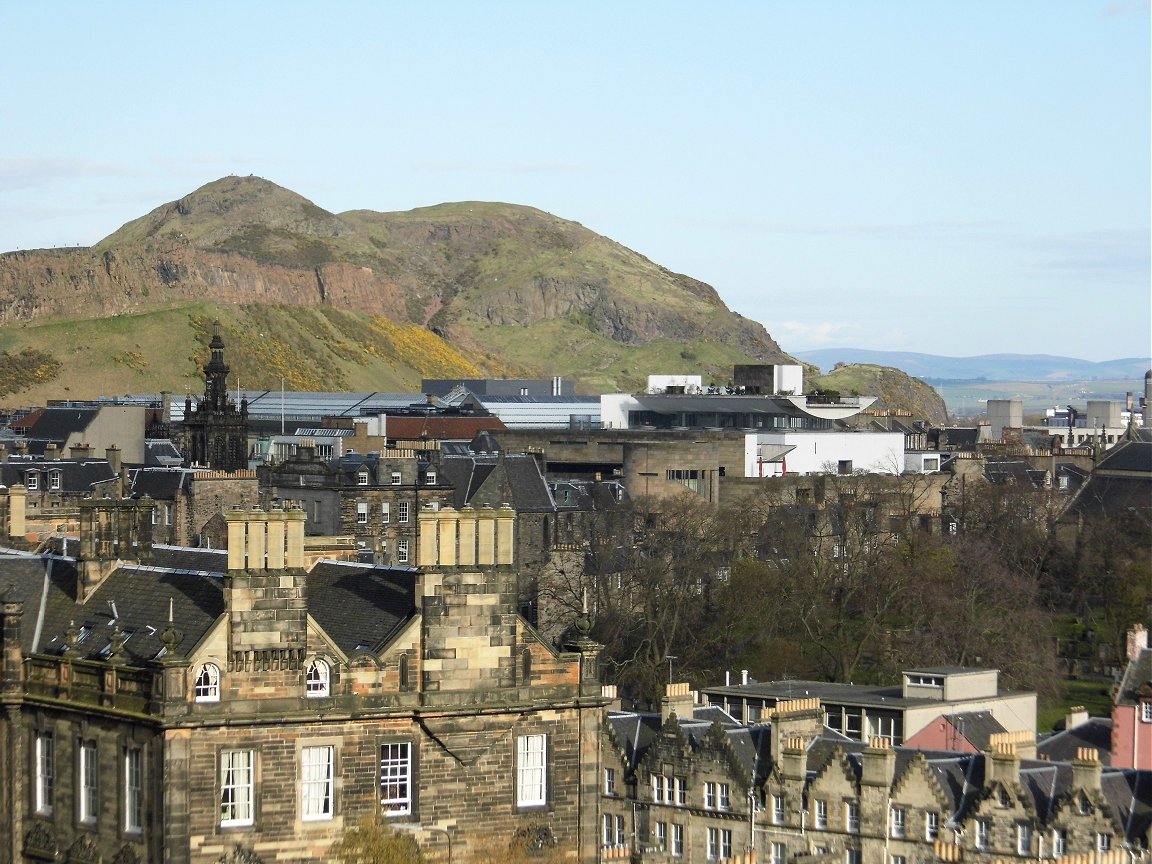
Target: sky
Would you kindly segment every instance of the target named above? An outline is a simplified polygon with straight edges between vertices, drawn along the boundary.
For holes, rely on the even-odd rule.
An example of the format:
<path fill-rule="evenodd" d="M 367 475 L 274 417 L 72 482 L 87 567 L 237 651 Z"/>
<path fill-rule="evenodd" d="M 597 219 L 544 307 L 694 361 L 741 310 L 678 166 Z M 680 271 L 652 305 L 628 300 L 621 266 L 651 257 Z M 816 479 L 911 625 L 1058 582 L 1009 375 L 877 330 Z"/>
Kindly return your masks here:
<path fill-rule="evenodd" d="M 399 211 L 448 201 L 487 200 L 529 205 L 581 223 L 671 269 L 712 284 L 732 310 L 762 323 L 787 352 L 844 346 L 964 356 L 1000 352 L 1057 354 L 1095 360 L 1148 355 L 1152 341 L 1150 250 L 1152 119 L 1149 0 L 787 0 L 471 2 L 77 2 L 0 3 L 0 251 L 93 243 L 129 221 L 227 174 L 255 174 L 295 191 L 327 210 Z"/>

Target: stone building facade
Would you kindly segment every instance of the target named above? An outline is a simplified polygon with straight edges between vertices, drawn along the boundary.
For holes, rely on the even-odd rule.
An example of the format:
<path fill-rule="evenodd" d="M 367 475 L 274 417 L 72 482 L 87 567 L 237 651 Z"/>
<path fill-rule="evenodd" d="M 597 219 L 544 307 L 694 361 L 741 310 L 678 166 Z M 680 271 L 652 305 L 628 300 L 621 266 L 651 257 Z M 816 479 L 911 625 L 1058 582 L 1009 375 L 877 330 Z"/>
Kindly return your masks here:
<path fill-rule="evenodd" d="M 1114 864 L 1147 858 L 1152 822 L 1152 773 L 1104 769 L 1095 749 L 1082 748 L 1068 764 L 1022 759 L 1012 734 L 980 753 L 931 752 L 894 747 L 879 737 L 864 745 L 827 731 L 819 698 L 780 702 L 760 724 L 739 724 L 717 706 L 697 706 L 685 685 L 670 685 L 659 714 L 611 711 L 603 729 L 601 860 L 621 859 L 666 864 L 730 860 L 835 864 L 909 864 L 913 862 L 957 862 L 1060 861 L 1069 864 Z"/>
<path fill-rule="evenodd" d="M 0 862 L 68 860 L 117 862 L 329 861 L 331 844 L 363 817 L 378 816 L 412 828 L 428 854 L 460 861 L 530 839 L 575 862 L 596 858 L 598 741 L 605 701 L 600 694 L 596 646 L 580 619 L 560 650 L 547 646 L 516 612 L 515 513 L 508 509 L 423 511 L 418 567 L 392 568 L 328 561 L 306 567 L 302 510 L 234 510 L 226 513 L 227 551 L 182 549 L 152 545 L 148 502 L 93 501 L 78 557 L 19 555 L 0 556 L 6 590 L 0 610 L 3 652 L 0 690 L 6 707 L 0 723 L 0 806 L 12 817 L 0 823 Z"/>

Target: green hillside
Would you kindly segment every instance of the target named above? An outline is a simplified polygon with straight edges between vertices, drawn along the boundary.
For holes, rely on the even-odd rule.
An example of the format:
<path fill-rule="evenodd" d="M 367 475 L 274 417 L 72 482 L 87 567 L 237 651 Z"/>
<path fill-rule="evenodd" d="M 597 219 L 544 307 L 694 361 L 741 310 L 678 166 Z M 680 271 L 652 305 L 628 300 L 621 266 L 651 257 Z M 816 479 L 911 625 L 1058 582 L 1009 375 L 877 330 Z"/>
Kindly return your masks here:
<path fill-rule="evenodd" d="M 92 398 L 97 396 L 169 391 L 177 395 L 203 392 L 202 368 L 214 320 L 221 321 L 232 378 L 230 386 L 254 389 L 330 390 L 401 392 L 418 391 L 421 378 L 483 375 L 481 368 L 426 329 L 361 314 L 336 310 L 260 305 L 233 306 L 204 303 L 131 316 L 52 323 L 0 331 L 0 396 L 6 404 L 39 404 L 50 398 Z M 491 374 L 501 374 L 504 368 L 491 357 L 485 368 Z"/>

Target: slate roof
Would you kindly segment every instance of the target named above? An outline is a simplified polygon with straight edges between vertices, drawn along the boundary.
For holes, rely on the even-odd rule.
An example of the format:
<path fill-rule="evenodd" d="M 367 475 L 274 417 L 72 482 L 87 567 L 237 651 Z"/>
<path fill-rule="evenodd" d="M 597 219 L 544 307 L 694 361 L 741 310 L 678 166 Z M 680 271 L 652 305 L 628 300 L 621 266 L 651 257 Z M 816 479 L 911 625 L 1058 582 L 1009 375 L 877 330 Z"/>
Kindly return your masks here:
<path fill-rule="evenodd" d="M 681 730 L 691 746 L 699 747 L 717 722 L 727 736 L 746 777 L 755 777 L 757 783 L 762 783 L 770 768 L 770 726 L 766 724 L 748 726 L 741 724 L 721 709 L 714 706 L 695 706 L 692 718 L 677 718 Z M 617 743 L 623 747 L 628 771 L 633 773 L 662 728 L 661 714 L 653 712 L 617 712 L 609 711 L 607 719 Z"/>
<path fill-rule="evenodd" d="M 85 430 L 99 412 L 100 408 L 70 407 L 45 407 L 28 427 L 28 437 L 62 444 L 71 434 Z"/>
<path fill-rule="evenodd" d="M 1142 441 L 1126 441 L 1110 449 L 1096 467 L 1096 471 L 1115 471 L 1138 472 L 1152 477 L 1152 442 Z"/>
<path fill-rule="evenodd" d="M 145 439 L 145 466 L 180 466 L 184 459 L 170 439 Z"/>
<path fill-rule="evenodd" d="M 1136 658 L 1128 663 L 1117 689 L 1115 697 L 1115 705 L 1133 705 L 1137 703 L 1139 690 L 1146 684 L 1152 683 L 1152 648 L 1144 648 Z"/>
<path fill-rule="evenodd" d="M 0 584 L 6 585 L 6 598 L 25 603 L 20 636 L 24 653 L 62 653 L 67 643 L 67 630 L 74 627 L 81 636 L 75 649 L 76 657 L 98 659 L 107 649 L 116 624 L 128 637 L 124 647 L 126 661 L 139 664 L 154 659 L 163 647 L 159 636 L 168 625 L 170 601 L 173 627 L 184 636 L 177 650 L 186 651 L 199 642 L 224 609 L 220 573 L 125 565 L 112 572 L 82 605 L 76 602 L 76 559 L 57 556 L 23 556 L 8 554 L 0 557 Z"/>
<path fill-rule="evenodd" d="M 1102 762 L 1106 766 L 1110 765 L 1112 722 L 1111 718 L 1094 718 L 1090 717 L 1087 721 L 1072 728 L 1059 731 L 1044 737 L 1037 742 L 1037 754 L 1053 761 L 1068 761 L 1074 758 L 1078 749 L 1088 747 L 1096 749 Z"/>
<path fill-rule="evenodd" d="M 193 473 L 190 469 L 176 468 L 153 468 L 130 470 L 129 477 L 131 494 L 141 496 L 146 495 L 156 500 L 167 501 L 174 500 L 181 491 L 187 488 Z"/>
<path fill-rule="evenodd" d="M 473 453 L 469 455 L 446 455 L 441 458 L 439 472 L 454 488 L 454 506 L 459 509 L 466 504 L 475 504 L 478 496 L 486 482 L 499 472 L 503 472 L 510 501 L 488 501 L 493 507 L 507 502 L 519 513 L 555 512 L 556 503 L 536 457 L 530 454 L 516 454 L 498 455 Z"/>
<path fill-rule="evenodd" d="M 54 555 L 43 556 L 0 550 L 0 590 L 6 600 L 25 603 L 21 634 L 24 653 L 61 653 L 67 641 L 67 630 L 73 625 L 82 637 L 75 649 L 77 657 L 99 659 L 107 651 L 114 625 L 129 636 L 124 646 L 126 661 L 135 664 L 154 660 L 163 647 L 159 637 L 168 626 L 170 603 L 173 627 L 183 635 L 177 651 L 191 651 L 224 612 L 223 581 L 228 559 L 226 551 L 156 545 L 150 565 L 125 564 L 108 575 L 83 605 L 76 602 L 76 559 Z M 416 570 L 321 560 L 307 575 L 309 614 L 347 656 L 363 648 L 378 650 L 416 611 Z"/>
<path fill-rule="evenodd" d="M 375 650 L 383 646 L 398 629 L 416 614 L 416 585 L 418 570 L 411 568 L 393 568 L 333 561 L 320 561 L 309 573 L 307 578 L 310 615 L 347 656 L 359 650 Z"/>
<path fill-rule="evenodd" d="M 988 749 L 990 736 L 1007 730 L 996 719 L 990 711 L 973 711 L 946 714 L 949 721 L 965 739 L 978 749 L 982 751 Z"/>
<path fill-rule="evenodd" d="M 82 460 L 21 460 L 17 461 L 11 460 L 0 463 L 0 483 L 6 486 L 25 483 L 27 473 L 31 471 L 46 475 L 50 471 L 57 470 L 61 471 L 61 487 L 58 491 L 62 493 L 86 493 L 91 491 L 96 485 L 114 480 L 117 476 L 105 459 L 84 459 Z M 42 481 L 40 488 L 42 492 L 47 489 L 47 481 Z"/>

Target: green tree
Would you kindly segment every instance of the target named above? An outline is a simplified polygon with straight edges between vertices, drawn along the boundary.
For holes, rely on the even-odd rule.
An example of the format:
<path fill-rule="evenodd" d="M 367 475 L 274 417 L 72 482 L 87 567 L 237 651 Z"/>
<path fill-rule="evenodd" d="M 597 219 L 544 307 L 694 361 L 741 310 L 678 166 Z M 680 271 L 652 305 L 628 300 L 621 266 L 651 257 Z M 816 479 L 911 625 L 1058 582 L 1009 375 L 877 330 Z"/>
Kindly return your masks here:
<path fill-rule="evenodd" d="M 341 840 L 332 848 L 338 864 L 424 864 L 425 858 L 413 836 L 396 831 L 381 819 L 368 817 L 345 833 Z"/>

